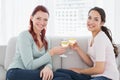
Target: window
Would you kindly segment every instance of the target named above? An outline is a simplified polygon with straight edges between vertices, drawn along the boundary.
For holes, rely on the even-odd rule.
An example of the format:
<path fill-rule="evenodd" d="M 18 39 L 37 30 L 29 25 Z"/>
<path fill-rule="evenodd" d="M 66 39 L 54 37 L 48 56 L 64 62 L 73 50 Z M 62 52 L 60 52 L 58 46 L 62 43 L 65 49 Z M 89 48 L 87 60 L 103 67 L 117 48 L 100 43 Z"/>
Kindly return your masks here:
<path fill-rule="evenodd" d="M 89 34 L 89 33 L 86 26 L 86 21 L 88 16 L 88 12 L 90 8 L 96 6 L 94 5 L 100 6 L 98 5 L 102 6 L 103 3 L 102 0 L 96 0 L 98 1 L 94 0 L 55 0 L 55 12 L 54 10 L 55 14 L 55 36 L 88 36 Z"/>
<path fill-rule="evenodd" d="M 0 37 L 0 45 L 6 45 L 8 41 L 11 37 L 16 36 L 22 31 L 28 29 L 29 23 L 29 19 L 32 12 L 32 11 L 36 5 L 40 4 L 40 3 L 44 5 L 45 4 L 45 0 L 39 0 L 41 1 L 37 0 L 11 0 L 13 1 L 9 0 L 0 0 L 1 5 L 0 6 L 1 10 L 0 8 L 1 12 L 0 10 L 0 34 L 1 32 Z"/>
<path fill-rule="evenodd" d="M 0 36 L 1 36 L 1 0 L 0 1 Z M 1 37 L 0 37 L 0 40 L 2 40 Z"/>
<path fill-rule="evenodd" d="M 101 7 L 105 10 L 107 17 L 107 21 L 105 25 L 112 30 L 113 36 L 113 37 L 117 34 L 118 36 L 118 33 L 116 33 L 115 29 L 117 30 L 116 26 L 115 28 L 114 8 L 115 10 L 114 4 L 114 0 L 51 0 L 16 0 L 8 1 L 10 0 L 4 1 L 6 0 L 0 0 L 0 38 L 0 45 L 6 45 L 8 41 L 11 37 L 16 36 L 22 31 L 28 29 L 29 21 L 30 16 L 35 6 L 40 4 L 45 5 L 48 9 L 50 13 L 50 16 L 47 28 L 47 36 L 76 36 L 74 37 L 83 36 L 89 36 L 90 34 L 88 33 L 91 33 L 87 30 L 86 23 L 87 18 L 89 9 L 95 6 Z M 26 4 L 27 3 L 29 4 Z"/>

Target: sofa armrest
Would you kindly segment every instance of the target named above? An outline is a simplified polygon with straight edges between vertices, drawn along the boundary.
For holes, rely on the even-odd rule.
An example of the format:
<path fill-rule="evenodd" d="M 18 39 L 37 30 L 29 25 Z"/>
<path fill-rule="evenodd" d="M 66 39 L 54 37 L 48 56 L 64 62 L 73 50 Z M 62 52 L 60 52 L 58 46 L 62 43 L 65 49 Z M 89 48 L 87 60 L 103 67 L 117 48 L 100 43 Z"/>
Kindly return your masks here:
<path fill-rule="evenodd" d="M 0 65 L 4 65 L 5 56 L 6 50 L 6 45 L 0 45 Z"/>
<path fill-rule="evenodd" d="M 16 37 L 12 37 L 8 42 L 8 44 L 6 48 L 6 53 L 4 63 L 4 67 L 7 71 L 9 65 L 12 61 L 15 53 L 16 46 L 16 42 L 17 38 Z"/>
<path fill-rule="evenodd" d="M 120 44 L 117 45 L 118 49 L 118 53 L 119 52 L 117 57 L 116 60 L 118 68 L 120 67 Z"/>
<path fill-rule="evenodd" d="M 6 71 L 3 66 L 0 65 L 0 80 L 5 80 L 6 76 Z"/>

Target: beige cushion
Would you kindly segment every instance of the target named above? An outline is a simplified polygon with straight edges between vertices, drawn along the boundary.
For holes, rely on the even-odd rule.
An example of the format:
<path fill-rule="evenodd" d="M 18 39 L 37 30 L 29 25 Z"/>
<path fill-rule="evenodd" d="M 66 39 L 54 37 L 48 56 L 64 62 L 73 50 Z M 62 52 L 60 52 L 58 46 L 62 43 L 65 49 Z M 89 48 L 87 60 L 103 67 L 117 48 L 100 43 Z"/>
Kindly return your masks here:
<path fill-rule="evenodd" d="M 1 45 L 0 48 L 0 65 L 4 65 L 4 60 L 5 56 L 6 46 Z"/>
<path fill-rule="evenodd" d="M 4 64 L 5 69 L 6 69 L 7 71 L 8 67 L 12 61 L 15 53 L 16 43 L 16 38 L 14 37 L 10 39 L 7 46 L 6 51 L 5 59 Z"/>
<path fill-rule="evenodd" d="M 1 65 L 0 67 L 0 80 L 5 80 L 6 76 L 6 70 L 4 70 L 4 69 Z"/>
<path fill-rule="evenodd" d="M 72 67 L 77 68 L 87 68 L 88 66 L 83 62 L 78 54 L 79 53 L 77 53 L 74 51 L 70 49 L 68 49 L 66 53 L 67 57 L 68 58 L 62 58 L 62 68 L 66 69 L 70 68 L 74 68 Z M 88 37 L 79 37 L 81 38 L 76 38 L 77 40 L 77 42 L 84 52 L 87 52 L 87 47 L 88 43 L 87 45 L 88 41 Z"/>
<path fill-rule="evenodd" d="M 56 55 L 52 57 L 53 65 L 53 70 L 55 71 L 57 69 L 61 68 L 61 57 L 58 55 Z M 60 42 L 60 38 L 51 38 L 51 42 L 50 40 L 51 44 L 50 42 L 51 46 L 50 45 L 51 48 L 61 45 L 59 44 Z M 49 39 L 50 39 L 50 38 L 49 37 Z"/>
<path fill-rule="evenodd" d="M 117 44 L 119 54 L 116 59 L 117 65 L 120 70 L 120 43 L 118 46 Z"/>

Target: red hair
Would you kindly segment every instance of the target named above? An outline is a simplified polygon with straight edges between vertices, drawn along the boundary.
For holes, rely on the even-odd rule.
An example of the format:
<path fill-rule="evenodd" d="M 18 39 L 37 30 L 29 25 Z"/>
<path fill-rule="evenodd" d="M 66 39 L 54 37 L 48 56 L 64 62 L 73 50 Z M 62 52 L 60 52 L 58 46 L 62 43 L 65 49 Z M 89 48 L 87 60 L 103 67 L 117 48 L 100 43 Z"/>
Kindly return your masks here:
<path fill-rule="evenodd" d="M 30 20 L 30 27 L 29 31 L 31 34 L 34 40 L 38 47 L 40 47 L 39 41 L 38 41 L 36 33 L 34 31 L 33 27 L 33 23 L 31 19 Z M 45 47 L 45 50 L 49 49 L 48 48 L 48 43 L 45 38 L 45 36 L 46 30 L 44 28 L 41 32 L 41 36 L 40 34 L 41 40 L 42 42 Z M 43 6 L 42 5 L 38 5 L 34 10 L 32 14 L 33 17 L 38 11 L 42 11 L 48 14 L 49 16 L 49 13 L 47 9 Z"/>

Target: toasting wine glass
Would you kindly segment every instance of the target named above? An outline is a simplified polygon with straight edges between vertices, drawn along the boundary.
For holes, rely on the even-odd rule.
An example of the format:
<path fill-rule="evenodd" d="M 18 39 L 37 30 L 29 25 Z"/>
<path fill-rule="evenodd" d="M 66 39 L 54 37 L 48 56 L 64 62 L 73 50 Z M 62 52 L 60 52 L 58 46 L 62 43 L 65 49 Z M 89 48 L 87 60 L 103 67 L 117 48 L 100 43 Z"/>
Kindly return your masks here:
<path fill-rule="evenodd" d="M 76 39 L 74 38 L 69 38 L 68 42 L 70 43 L 68 44 L 72 46 L 76 43 Z"/>
<path fill-rule="evenodd" d="M 69 46 L 69 42 L 66 40 L 62 40 L 61 42 L 61 46 L 64 47 L 68 47 Z M 61 55 L 59 56 L 61 57 L 67 57 L 67 55 L 63 54 Z"/>

